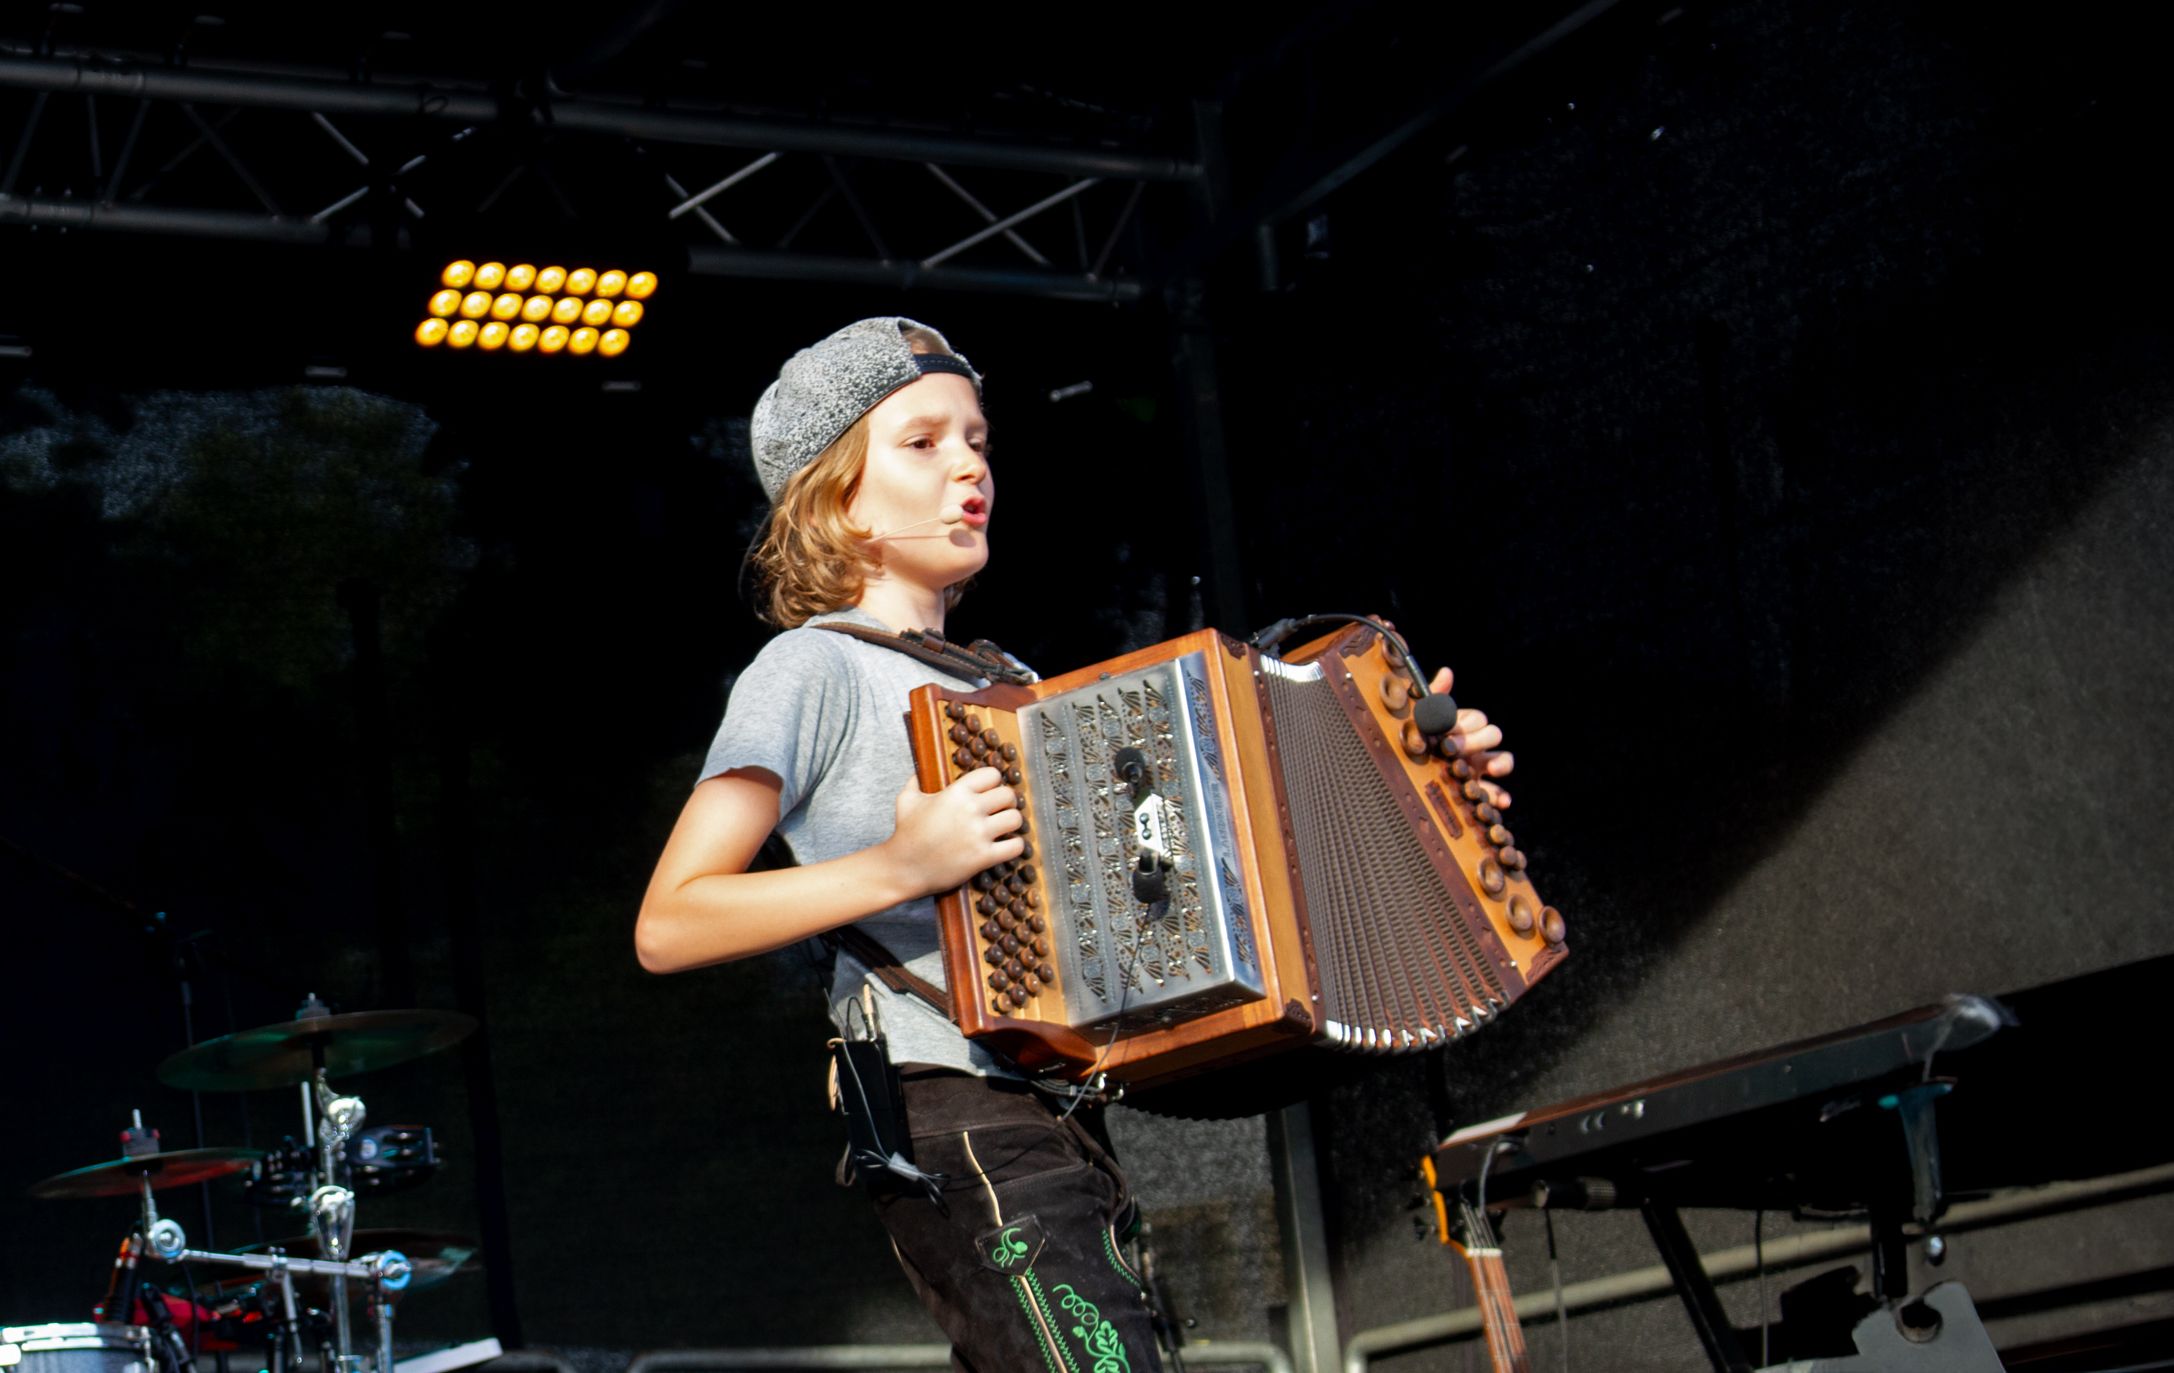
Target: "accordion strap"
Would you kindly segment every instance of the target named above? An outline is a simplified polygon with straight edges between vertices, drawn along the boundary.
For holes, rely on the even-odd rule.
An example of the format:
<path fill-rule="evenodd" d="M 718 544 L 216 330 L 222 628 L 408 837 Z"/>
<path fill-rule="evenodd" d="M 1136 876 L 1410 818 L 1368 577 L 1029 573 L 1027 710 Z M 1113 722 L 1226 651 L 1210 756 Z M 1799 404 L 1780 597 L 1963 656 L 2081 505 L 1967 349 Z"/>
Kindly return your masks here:
<path fill-rule="evenodd" d="M 886 947 L 854 926 L 848 925 L 827 932 L 821 937 L 826 944 L 851 954 L 895 993 L 916 995 L 948 1019 L 951 1014 L 951 1004 L 947 993 L 907 970 Z"/>
<path fill-rule="evenodd" d="M 947 640 L 931 629 L 890 632 L 842 622 L 828 622 L 810 627 L 847 635 L 863 642 L 890 649 L 951 674 L 985 678 L 992 681 L 1024 686 L 1040 680 L 1037 674 L 987 639 L 976 640 L 968 647 Z"/>

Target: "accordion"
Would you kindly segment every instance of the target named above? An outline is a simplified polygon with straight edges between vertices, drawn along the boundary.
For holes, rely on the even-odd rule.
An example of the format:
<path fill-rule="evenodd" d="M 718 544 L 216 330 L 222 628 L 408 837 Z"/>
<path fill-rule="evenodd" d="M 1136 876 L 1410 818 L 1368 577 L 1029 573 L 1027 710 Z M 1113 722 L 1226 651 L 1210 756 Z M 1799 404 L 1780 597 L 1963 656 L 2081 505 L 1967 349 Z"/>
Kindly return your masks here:
<path fill-rule="evenodd" d="M 1523 856 L 1466 760 L 1443 756 L 1411 717 L 1421 689 L 1375 629 L 1355 625 L 1279 658 L 1206 630 L 1030 686 L 997 685 L 966 694 L 930 684 L 912 693 L 908 717 L 921 787 L 933 791 L 980 766 L 997 765 L 1020 795 L 1027 850 L 937 900 L 953 1018 L 963 1032 L 1036 1074 L 1144 1085 L 1304 1044 L 1380 1054 L 1427 1050 L 1484 1026 L 1566 956 L 1562 919 L 1535 891 Z"/>

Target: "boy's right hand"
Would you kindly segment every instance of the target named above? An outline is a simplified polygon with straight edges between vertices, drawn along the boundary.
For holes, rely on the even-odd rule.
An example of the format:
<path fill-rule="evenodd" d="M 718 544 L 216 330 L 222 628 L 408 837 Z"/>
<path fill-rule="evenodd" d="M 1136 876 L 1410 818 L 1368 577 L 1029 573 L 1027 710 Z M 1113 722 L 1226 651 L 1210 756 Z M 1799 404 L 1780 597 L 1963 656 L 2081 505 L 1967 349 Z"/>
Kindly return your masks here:
<path fill-rule="evenodd" d="M 1021 855 L 1025 840 L 1016 833 L 1022 824 L 1016 793 L 994 766 L 970 771 L 939 792 L 927 793 L 911 780 L 896 798 L 894 834 L 885 842 L 901 873 L 919 896 L 955 889 L 986 868 Z"/>

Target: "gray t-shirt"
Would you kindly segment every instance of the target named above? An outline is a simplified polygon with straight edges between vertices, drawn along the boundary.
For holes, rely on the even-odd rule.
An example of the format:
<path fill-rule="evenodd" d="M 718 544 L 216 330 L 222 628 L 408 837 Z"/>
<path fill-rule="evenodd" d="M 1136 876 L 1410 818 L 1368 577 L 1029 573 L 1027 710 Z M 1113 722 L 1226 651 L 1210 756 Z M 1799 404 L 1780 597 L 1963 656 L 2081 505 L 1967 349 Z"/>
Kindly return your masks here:
<path fill-rule="evenodd" d="M 931 682 L 970 691 L 983 683 L 950 675 L 890 649 L 812 627 L 831 620 L 885 630 L 887 626 L 856 608 L 819 616 L 770 640 L 734 684 L 724 719 L 703 765 L 701 780 L 738 768 L 761 767 L 781 779 L 779 832 L 801 864 L 813 864 L 857 852 L 889 838 L 895 829 L 895 797 L 916 776 L 904 717 L 911 690 Z M 988 1075 L 1013 1075 L 995 1056 L 965 1040 L 953 1024 L 916 996 L 893 992 L 848 953 L 839 952 L 831 989 L 832 1020 L 844 1027 L 847 1002 L 858 1002 L 864 984 L 872 991 L 892 1062 L 939 1066 Z M 946 984 L 933 898 L 921 898 L 869 915 L 857 925 L 915 974 L 938 987 Z"/>

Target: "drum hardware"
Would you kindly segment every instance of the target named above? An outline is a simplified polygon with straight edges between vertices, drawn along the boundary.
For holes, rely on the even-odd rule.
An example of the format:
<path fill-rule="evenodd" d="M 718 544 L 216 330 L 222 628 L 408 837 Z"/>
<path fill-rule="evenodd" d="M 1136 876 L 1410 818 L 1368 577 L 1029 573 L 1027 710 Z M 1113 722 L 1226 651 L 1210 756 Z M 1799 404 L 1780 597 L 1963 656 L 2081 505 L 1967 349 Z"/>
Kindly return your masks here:
<path fill-rule="evenodd" d="M 363 1099 L 334 1090 L 331 1076 L 399 1063 L 452 1045 L 476 1027 L 472 1017 L 440 1011 L 380 1011 L 336 1015 L 312 994 L 291 1021 L 204 1041 L 170 1057 L 158 1069 L 162 1081 L 185 1090 L 245 1090 L 298 1085 L 303 1117 L 302 1144 L 290 1141 L 269 1162 L 264 1151 L 209 1148 L 164 1152 L 138 1112 L 122 1135 L 123 1157 L 45 1179 L 30 1190 L 37 1197 L 138 1196 L 138 1226 L 122 1246 L 102 1313 L 110 1322 L 145 1321 L 116 1326 L 146 1351 L 135 1373 L 193 1373 L 188 1349 L 162 1291 L 139 1288 L 140 1259 L 237 1267 L 261 1276 L 253 1282 L 221 1286 L 219 1309 L 188 1301 L 183 1312 L 196 1322 L 255 1312 L 272 1328 L 271 1373 L 300 1373 L 305 1320 L 319 1330 L 325 1373 L 392 1373 L 395 1302 L 416 1278 L 417 1268 L 396 1245 L 412 1232 L 356 1230 L 357 1192 L 408 1186 L 428 1178 L 438 1162 L 433 1136 L 425 1126 L 385 1126 L 369 1131 Z M 265 1252 L 230 1253 L 191 1248 L 183 1226 L 158 1214 L 154 1191 L 250 1171 L 253 1201 L 291 1206 L 308 1214 L 309 1238 L 274 1244 Z M 375 1354 L 357 1355 L 348 1301 L 350 1281 L 362 1287 L 373 1328 Z M 437 1234 L 428 1263 L 442 1279 L 474 1253 L 474 1242 Z M 297 1279 L 313 1279 L 329 1290 L 328 1312 L 306 1307 L 297 1300 Z M 22 1361 L 20 1342 L 0 1342 L 0 1365 Z M 54 1366 L 38 1373 L 79 1373 Z"/>

